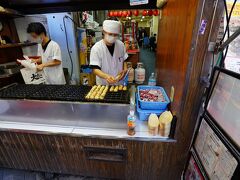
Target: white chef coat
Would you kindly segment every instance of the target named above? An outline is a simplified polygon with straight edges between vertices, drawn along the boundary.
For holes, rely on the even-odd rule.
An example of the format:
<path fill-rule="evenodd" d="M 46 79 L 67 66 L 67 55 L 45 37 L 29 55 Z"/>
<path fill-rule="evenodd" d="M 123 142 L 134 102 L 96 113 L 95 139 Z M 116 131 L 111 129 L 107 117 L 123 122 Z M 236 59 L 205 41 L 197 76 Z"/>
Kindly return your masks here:
<path fill-rule="evenodd" d="M 38 44 L 38 56 L 41 56 L 42 58 L 42 63 L 46 63 L 47 62 L 55 59 L 61 61 L 62 61 L 61 52 L 59 45 L 55 42 L 51 40 L 47 46 L 46 50 L 44 51 L 41 44 Z M 46 84 L 66 84 L 66 83 L 63 70 L 62 63 L 60 65 L 49 67 L 44 67 L 44 69 L 43 70 L 46 76 Z"/>
<path fill-rule="evenodd" d="M 110 53 L 104 41 L 105 40 L 102 40 L 98 42 L 92 47 L 90 57 L 90 65 L 100 67 L 103 72 L 113 76 L 114 77 L 116 77 L 123 69 L 123 65 L 124 61 L 128 58 L 128 55 L 125 48 L 124 43 L 119 40 L 116 41 L 115 44 L 113 56 Z M 96 84 L 99 85 L 106 85 L 108 84 L 106 80 L 101 78 L 97 76 L 96 79 Z"/>

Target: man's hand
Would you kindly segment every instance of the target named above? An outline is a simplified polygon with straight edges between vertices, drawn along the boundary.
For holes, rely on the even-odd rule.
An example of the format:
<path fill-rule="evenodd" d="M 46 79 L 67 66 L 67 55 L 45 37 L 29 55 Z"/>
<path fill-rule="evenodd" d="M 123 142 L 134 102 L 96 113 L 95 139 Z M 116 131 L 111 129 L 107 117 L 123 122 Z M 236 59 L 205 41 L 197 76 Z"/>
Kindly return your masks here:
<path fill-rule="evenodd" d="M 106 78 L 105 78 L 108 83 L 111 84 L 115 84 L 117 82 L 115 78 L 114 77 L 110 75 L 106 75 Z"/>
<path fill-rule="evenodd" d="M 106 73 L 105 73 L 99 69 L 93 69 L 93 73 L 97 76 L 101 78 L 106 80 L 109 84 L 115 84 L 117 81 L 114 77 Z"/>
<path fill-rule="evenodd" d="M 37 64 L 41 64 L 42 62 L 41 57 L 37 58 L 33 58 L 29 59 L 32 60 L 30 61 Z"/>
<path fill-rule="evenodd" d="M 126 73 L 126 71 L 125 70 L 121 71 L 118 75 L 117 74 L 116 81 L 121 81 L 124 77 Z"/>
<path fill-rule="evenodd" d="M 36 66 L 37 70 L 38 71 L 42 71 L 44 68 L 45 67 L 44 64 L 41 64 Z"/>
<path fill-rule="evenodd" d="M 31 62 L 35 63 L 39 63 L 38 62 L 39 59 L 31 59 Z"/>

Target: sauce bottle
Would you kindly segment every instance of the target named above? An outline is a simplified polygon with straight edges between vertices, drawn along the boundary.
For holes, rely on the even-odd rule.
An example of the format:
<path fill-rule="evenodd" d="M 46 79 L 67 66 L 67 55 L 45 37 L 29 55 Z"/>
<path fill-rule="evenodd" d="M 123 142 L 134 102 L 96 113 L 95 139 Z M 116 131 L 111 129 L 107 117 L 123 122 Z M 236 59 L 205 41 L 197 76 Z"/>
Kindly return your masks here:
<path fill-rule="evenodd" d="M 143 67 L 143 63 L 139 62 L 138 64 L 137 62 L 137 68 L 135 70 L 135 80 L 136 84 L 143 84 L 145 80 L 145 69 Z"/>
<path fill-rule="evenodd" d="M 148 85 L 151 86 L 156 86 L 156 78 L 154 73 L 153 72 L 149 78 Z"/>
<path fill-rule="evenodd" d="M 134 69 L 132 67 L 132 62 L 127 62 L 127 68 L 130 69 L 128 76 L 128 83 L 133 83 L 134 79 Z"/>
<path fill-rule="evenodd" d="M 127 118 L 127 123 L 128 129 L 127 130 L 127 134 L 131 136 L 135 135 L 136 131 L 135 133 L 136 122 L 136 118 L 134 114 L 134 111 L 132 110 L 130 110 L 130 113 Z"/>

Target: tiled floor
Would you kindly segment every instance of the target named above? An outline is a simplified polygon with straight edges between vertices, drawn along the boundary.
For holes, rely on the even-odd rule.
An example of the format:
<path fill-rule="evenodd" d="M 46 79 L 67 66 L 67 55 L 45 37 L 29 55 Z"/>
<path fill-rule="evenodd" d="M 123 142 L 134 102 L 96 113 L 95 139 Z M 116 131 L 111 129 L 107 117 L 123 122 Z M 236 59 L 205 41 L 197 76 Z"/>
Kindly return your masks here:
<path fill-rule="evenodd" d="M 58 175 L 52 176 L 54 175 L 49 174 L 45 176 L 44 175 L 43 173 L 32 172 L 26 171 L 17 170 L 7 169 L 0 168 L 0 180 L 105 180 L 103 179 L 89 177 L 77 176 L 62 175 Z"/>
<path fill-rule="evenodd" d="M 148 79 L 152 72 L 155 72 L 156 55 L 156 54 L 157 53 L 149 50 L 150 49 L 145 48 L 141 48 L 140 53 L 140 61 L 143 62 L 145 70 L 146 70 L 146 79 L 148 82 Z"/>

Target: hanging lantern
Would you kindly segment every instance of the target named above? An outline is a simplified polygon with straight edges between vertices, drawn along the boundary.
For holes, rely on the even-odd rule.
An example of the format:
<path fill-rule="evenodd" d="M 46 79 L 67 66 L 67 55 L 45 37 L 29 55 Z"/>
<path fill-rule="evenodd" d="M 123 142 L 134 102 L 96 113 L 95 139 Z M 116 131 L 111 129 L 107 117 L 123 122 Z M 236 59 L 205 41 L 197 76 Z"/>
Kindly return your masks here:
<path fill-rule="evenodd" d="M 152 16 L 153 15 L 153 11 L 151 10 L 148 11 L 148 16 Z"/>
<path fill-rule="evenodd" d="M 127 11 L 123 11 L 122 13 L 122 17 L 127 17 L 127 13 L 128 15 Z"/>
<path fill-rule="evenodd" d="M 147 16 L 147 10 L 143 10 L 142 13 L 143 16 Z"/>
<path fill-rule="evenodd" d="M 156 8 L 153 12 L 154 17 L 155 16 L 158 16 L 159 14 L 159 12 Z"/>
<path fill-rule="evenodd" d="M 118 17 L 122 17 L 122 11 L 118 11 Z"/>
<path fill-rule="evenodd" d="M 110 11 L 109 13 L 109 17 L 113 17 L 114 15 L 113 11 Z"/>
<path fill-rule="evenodd" d="M 127 13 L 127 15 L 128 17 L 132 16 L 132 11 L 128 10 Z"/>
<path fill-rule="evenodd" d="M 138 16 L 139 15 L 139 11 L 138 10 L 134 10 L 133 13 L 134 16 Z"/>
<path fill-rule="evenodd" d="M 114 11 L 113 16 L 116 17 L 118 16 L 118 12 L 116 11 Z"/>

